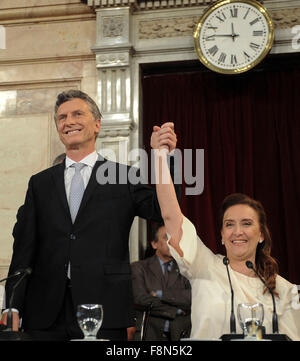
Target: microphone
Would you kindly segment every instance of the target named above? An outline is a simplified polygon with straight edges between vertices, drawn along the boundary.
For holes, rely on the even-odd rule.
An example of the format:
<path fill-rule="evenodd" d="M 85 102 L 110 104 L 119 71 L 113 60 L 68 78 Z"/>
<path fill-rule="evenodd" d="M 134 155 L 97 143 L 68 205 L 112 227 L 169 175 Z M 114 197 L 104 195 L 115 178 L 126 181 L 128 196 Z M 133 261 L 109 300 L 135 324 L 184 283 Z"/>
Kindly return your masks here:
<path fill-rule="evenodd" d="M 268 290 L 270 293 L 272 297 L 273 305 L 273 312 L 272 325 L 274 335 L 279 333 L 278 326 L 278 319 L 276 311 L 276 304 L 274 294 L 270 288 L 268 287 L 266 283 L 263 279 L 258 273 L 254 267 L 253 263 L 252 262 L 248 260 L 247 262 L 246 260 L 246 266 L 250 269 L 252 269 Z"/>
<path fill-rule="evenodd" d="M 29 276 L 32 272 L 32 269 L 28 267 L 28 268 L 17 271 L 12 275 L 6 278 L 16 277 L 15 276 L 22 274 L 22 275 L 20 278 L 12 288 L 12 292 L 9 301 L 9 307 L 7 317 L 7 327 L 5 331 L 13 331 L 12 322 L 12 307 L 15 291 L 19 285 L 28 274 Z"/>
<path fill-rule="evenodd" d="M 235 334 L 236 332 L 236 322 L 234 312 L 234 293 L 231 281 L 228 265 L 229 265 L 229 259 L 225 256 L 223 259 L 223 263 L 226 267 L 227 273 L 231 291 L 231 306 L 230 325 L 230 332 Z"/>
<path fill-rule="evenodd" d="M 11 278 L 13 278 L 22 274 L 25 272 L 29 274 L 31 273 L 31 269 L 29 268 L 25 269 L 22 269 L 18 270 L 11 275 L 5 278 L 0 280 L 0 282 L 6 281 L 7 280 Z"/>

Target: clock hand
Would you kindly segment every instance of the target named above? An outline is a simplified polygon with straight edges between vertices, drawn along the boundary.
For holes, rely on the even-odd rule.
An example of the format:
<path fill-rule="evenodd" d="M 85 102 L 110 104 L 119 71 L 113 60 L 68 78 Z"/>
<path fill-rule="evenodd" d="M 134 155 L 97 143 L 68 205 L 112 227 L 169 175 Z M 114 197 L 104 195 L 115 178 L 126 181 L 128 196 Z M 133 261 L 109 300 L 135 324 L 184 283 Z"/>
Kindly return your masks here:
<path fill-rule="evenodd" d="M 234 42 L 236 37 L 239 36 L 239 35 L 234 32 L 234 25 L 232 22 L 231 25 L 232 34 L 231 34 L 233 42 Z"/>
<path fill-rule="evenodd" d="M 238 37 L 240 35 L 238 34 L 232 34 L 234 35 L 230 34 L 215 34 L 217 35 L 213 35 L 213 37 L 232 37 L 230 38 L 234 37 Z"/>
<path fill-rule="evenodd" d="M 235 39 L 234 35 L 235 35 L 234 31 L 234 27 L 233 23 L 231 23 L 232 37 L 233 43 Z"/>
<path fill-rule="evenodd" d="M 206 40 L 212 39 L 212 40 L 216 37 L 229 37 L 233 39 L 234 42 L 235 38 L 236 37 L 240 36 L 239 34 L 235 34 L 234 32 L 231 34 L 214 34 L 206 37 Z"/>

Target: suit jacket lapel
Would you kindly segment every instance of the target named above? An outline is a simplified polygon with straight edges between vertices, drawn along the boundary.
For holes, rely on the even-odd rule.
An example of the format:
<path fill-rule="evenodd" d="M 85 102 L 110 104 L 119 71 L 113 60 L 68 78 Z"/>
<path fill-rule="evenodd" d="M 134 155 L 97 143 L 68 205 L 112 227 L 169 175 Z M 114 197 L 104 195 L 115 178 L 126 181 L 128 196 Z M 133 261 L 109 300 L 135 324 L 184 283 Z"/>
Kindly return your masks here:
<path fill-rule="evenodd" d="M 60 164 L 56 166 L 51 168 L 53 178 L 57 191 L 58 196 L 66 212 L 70 215 L 68 202 L 67 199 L 65 188 L 64 174 L 65 166 L 65 161 Z"/>
<path fill-rule="evenodd" d="M 159 261 L 156 255 L 153 255 L 149 261 L 149 267 L 153 274 L 160 280 L 165 281 L 164 275 Z M 175 261 L 174 259 L 173 262 L 172 268 L 168 275 L 168 281 L 167 285 L 169 289 L 177 280 L 179 276 L 179 270 L 178 266 Z"/>
<path fill-rule="evenodd" d="M 149 268 L 151 271 L 160 282 L 163 279 L 164 275 L 163 275 L 161 266 L 159 261 L 156 255 L 153 255 L 149 260 Z"/>
<path fill-rule="evenodd" d="M 65 188 L 64 172 L 65 168 L 65 161 L 55 167 L 51 167 L 52 174 L 59 198 L 65 210 L 69 215 L 71 219 Z M 75 224 L 80 215 L 80 214 L 86 205 L 89 199 L 98 183 L 97 184 L 96 174 L 98 167 L 106 161 L 103 157 L 99 155 L 98 159 L 96 162 L 91 174 L 90 179 L 84 193 L 78 213 L 76 217 Z"/>
<path fill-rule="evenodd" d="M 95 188 L 98 184 L 97 180 L 96 175 L 97 170 L 101 164 L 102 164 L 107 161 L 99 155 L 98 159 L 93 167 L 91 175 L 83 196 L 75 221 L 75 224 L 79 218 L 81 213 L 84 209 L 87 204 L 89 199 L 93 193 Z"/>

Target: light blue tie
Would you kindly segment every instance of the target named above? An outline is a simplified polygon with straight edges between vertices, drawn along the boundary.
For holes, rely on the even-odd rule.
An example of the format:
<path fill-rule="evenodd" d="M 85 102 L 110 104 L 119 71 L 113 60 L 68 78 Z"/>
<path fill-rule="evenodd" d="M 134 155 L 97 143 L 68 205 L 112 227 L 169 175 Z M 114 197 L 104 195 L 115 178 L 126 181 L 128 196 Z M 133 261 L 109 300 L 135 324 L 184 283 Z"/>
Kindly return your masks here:
<path fill-rule="evenodd" d="M 72 220 L 73 224 L 75 220 L 81 203 L 81 201 L 84 193 L 85 187 L 84 189 L 84 184 L 82 176 L 80 172 L 83 167 L 85 167 L 85 164 L 81 163 L 74 163 L 74 164 L 70 166 L 75 168 L 75 173 L 72 179 L 70 188 L 69 203 L 69 207 Z"/>

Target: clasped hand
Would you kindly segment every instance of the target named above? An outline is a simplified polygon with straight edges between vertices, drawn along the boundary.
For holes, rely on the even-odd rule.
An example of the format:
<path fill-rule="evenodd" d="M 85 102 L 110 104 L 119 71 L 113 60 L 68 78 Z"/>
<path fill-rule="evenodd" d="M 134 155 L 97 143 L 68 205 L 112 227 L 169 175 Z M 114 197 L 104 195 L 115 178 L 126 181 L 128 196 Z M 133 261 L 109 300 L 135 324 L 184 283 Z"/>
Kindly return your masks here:
<path fill-rule="evenodd" d="M 153 149 L 166 149 L 170 152 L 171 152 L 176 148 L 177 140 L 176 133 L 175 135 L 174 128 L 174 123 L 170 122 L 165 122 L 161 127 L 157 126 L 153 126 L 153 132 L 152 132 L 150 144 Z"/>

